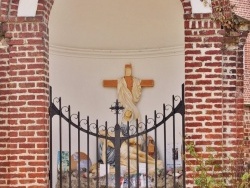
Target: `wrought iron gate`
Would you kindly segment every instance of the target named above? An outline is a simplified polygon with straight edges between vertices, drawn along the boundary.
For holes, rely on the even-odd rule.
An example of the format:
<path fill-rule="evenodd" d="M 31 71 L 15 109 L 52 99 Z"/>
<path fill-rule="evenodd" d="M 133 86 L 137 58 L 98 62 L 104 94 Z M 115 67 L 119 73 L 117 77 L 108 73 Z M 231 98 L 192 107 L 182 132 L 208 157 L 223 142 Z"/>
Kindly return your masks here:
<path fill-rule="evenodd" d="M 123 109 L 117 100 L 110 109 L 116 113 L 116 123 L 114 127 L 109 127 L 106 121 L 104 125 L 99 125 L 98 119 L 95 123 L 90 123 L 89 117 L 82 119 L 79 112 L 76 114 L 71 113 L 71 106 L 62 106 L 61 98 L 53 97 L 50 89 L 50 141 L 50 188 L 53 184 L 53 147 L 54 139 L 52 134 L 52 130 L 55 126 L 59 126 L 59 141 L 58 161 L 60 161 L 57 165 L 58 170 L 57 181 L 57 187 L 63 187 L 63 178 L 66 174 L 68 180 L 67 187 L 72 187 L 72 163 L 71 159 L 72 153 L 73 139 L 72 130 L 77 132 L 77 164 L 75 171 L 77 182 L 77 187 L 114 187 L 117 188 L 121 187 L 121 157 L 126 158 L 122 161 L 126 164 L 126 187 L 159 187 L 159 173 L 158 175 L 159 152 L 160 148 L 157 147 L 158 137 L 157 129 L 163 125 L 163 135 L 164 145 L 163 150 L 164 154 L 162 159 L 163 163 L 161 174 L 162 179 L 160 187 L 169 187 L 166 180 L 167 173 L 166 134 L 167 122 L 171 117 L 172 122 L 173 136 L 172 140 L 173 176 L 173 188 L 177 187 L 176 176 L 176 157 L 178 157 L 176 149 L 176 138 L 175 134 L 176 124 L 176 114 L 181 114 L 182 138 L 185 134 L 184 121 L 184 85 L 182 85 L 182 96 L 172 96 L 172 105 L 167 105 L 163 104 L 163 109 L 162 113 L 154 112 L 154 117 L 149 119 L 146 115 L 144 123 L 136 121 L 133 125 L 128 122 L 125 126 L 118 123 L 118 113 Z M 67 137 L 68 157 L 68 167 L 64 173 L 62 160 L 63 148 L 63 140 Z M 96 159 L 97 164 L 94 166 L 95 176 L 91 178 L 89 172 L 91 167 L 90 158 L 89 159 L 90 151 L 89 150 L 95 148 L 96 154 Z M 86 160 L 85 169 L 81 169 L 80 159 L 81 148 L 82 144 L 86 146 L 86 156 L 88 156 Z M 155 140 L 154 152 L 153 156 L 150 154 L 148 145 L 150 141 L 148 140 L 150 131 L 152 132 Z M 145 164 L 144 180 L 145 184 L 142 185 L 142 181 L 140 178 L 140 164 Z M 114 184 L 110 186 L 110 163 L 114 168 Z M 104 179 L 101 183 L 100 172 L 100 165 L 105 166 L 105 174 Z M 182 180 L 183 187 L 185 187 L 185 163 L 182 159 L 183 176 Z M 52 125 L 52 118 L 58 114 L 58 125 Z M 63 134 L 63 121 L 66 122 L 67 129 L 67 135 Z M 131 160 L 135 161 L 135 171 L 132 176 L 131 169 L 132 165 Z M 139 148 L 141 138 L 144 138 L 144 149 Z M 182 139 L 182 156 L 184 155 L 185 149 L 184 139 Z M 100 154 L 100 150 L 105 152 L 104 158 L 106 161 L 101 160 Z M 94 148 L 89 137 L 93 137 L 95 141 Z M 82 181 L 82 176 L 85 176 L 85 182 L 83 186 Z M 110 152 L 114 157 L 110 160 Z M 129 146 L 132 141 L 134 146 Z M 135 183 L 130 183 L 132 178 Z M 142 159 L 146 163 L 140 163 Z M 149 168 L 153 164 L 155 168 Z M 94 186 L 91 181 L 94 179 Z M 132 159 L 132 155 L 137 157 Z M 149 171 L 154 173 L 150 175 Z M 125 174 L 122 171 L 122 176 Z M 83 138 L 81 134 L 85 135 Z M 120 156 L 125 154 L 126 156 Z"/>

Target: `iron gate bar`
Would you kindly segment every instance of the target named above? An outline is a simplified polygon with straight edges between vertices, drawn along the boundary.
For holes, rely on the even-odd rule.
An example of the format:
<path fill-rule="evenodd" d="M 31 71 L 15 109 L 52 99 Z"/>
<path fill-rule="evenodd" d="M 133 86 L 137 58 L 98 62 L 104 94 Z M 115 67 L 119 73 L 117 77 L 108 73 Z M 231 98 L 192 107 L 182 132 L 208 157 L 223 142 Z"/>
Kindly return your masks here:
<path fill-rule="evenodd" d="M 79 110 L 77 116 L 78 124 L 78 138 L 77 136 L 78 140 L 78 156 L 77 154 L 78 160 L 78 164 L 77 162 L 78 170 L 78 188 L 80 188 L 80 129 L 79 128 L 81 127 L 80 124 L 80 113 Z"/>
<path fill-rule="evenodd" d="M 167 171 L 166 166 L 167 162 L 166 157 L 166 122 L 164 122 L 164 176 L 165 178 L 167 174 L 166 171 Z M 166 115 L 166 111 L 165 113 L 166 110 L 166 107 L 164 103 L 163 106 L 163 117 L 167 116 Z M 166 183 L 167 185 L 166 177 L 164 180 L 164 187 L 166 188 Z"/>
<path fill-rule="evenodd" d="M 146 177 L 148 177 L 148 155 L 147 155 L 146 156 Z M 145 128 L 147 131 L 148 121 L 147 116 L 145 116 Z M 145 135 L 146 139 L 146 146 L 148 145 L 148 138 L 147 140 L 148 136 L 148 133 L 147 132 L 145 133 L 146 137 Z M 146 187 L 148 187 L 148 178 L 146 178 Z M 148 147 L 146 147 L 146 154 L 147 153 L 148 154 Z"/>
<path fill-rule="evenodd" d="M 71 109 L 69 104 L 68 109 L 68 114 L 69 120 L 68 124 L 69 128 L 69 158 L 71 155 Z M 71 188 L 71 173 L 70 173 L 72 169 L 71 168 L 71 160 L 69 160 L 69 175 L 68 173 L 69 177 L 69 188 Z"/>
<path fill-rule="evenodd" d="M 182 138 L 183 136 L 182 141 L 182 155 L 185 156 L 185 105 L 184 100 L 185 102 L 184 88 L 184 84 L 182 84 L 182 107 L 179 113 L 181 114 L 182 118 Z M 186 179 L 185 166 L 185 161 L 183 158 L 182 163 L 182 173 L 183 179 L 182 177 L 183 183 L 183 188 L 186 188 L 185 179 Z"/>
<path fill-rule="evenodd" d="M 115 166 L 116 164 L 115 171 L 115 187 L 120 187 L 120 148 L 121 144 L 120 135 L 120 128 L 119 124 L 116 124 L 115 127 L 115 145 L 114 143 L 115 151 Z M 118 147 L 115 147 L 116 146 Z"/>
<path fill-rule="evenodd" d="M 115 149 L 115 163 L 117 167 L 115 167 L 115 186 L 118 187 L 120 186 L 120 147 L 123 142 L 126 140 L 121 141 L 120 136 L 120 130 L 121 132 L 120 125 L 118 123 L 118 119 L 119 111 L 124 109 L 124 107 L 120 106 L 118 100 L 116 100 L 115 106 L 112 106 L 110 107 L 111 111 L 115 110 L 116 119 L 115 132 L 115 136 L 113 142 Z"/>
<path fill-rule="evenodd" d="M 89 139 L 89 134 L 87 134 L 87 156 L 91 155 L 90 154 L 90 150 L 89 145 L 90 144 Z M 89 180 L 89 173 L 87 173 L 87 187 L 89 188 L 90 185 Z M 87 116 L 87 130 L 89 133 L 89 116 Z M 88 171 L 90 168 L 90 163 L 89 165 L 90 161 L 90 159 L 88 156 L 87 165 Z"/>
<path fill-rule="evenodd" d="M 154 155 L 155 161 L 155 187 L 157 187 L 157 156 L 158 158 L 157 153 L 157 128 L 154 129 L 155 135 L 155 139 L 154 137 L 155 141 L 155 148 L 154 146 L 155 151 L 154 153 L 155 157 Z M 155 110 L 154 113 L 154 125 L 158 124 L 157 123 L 157 119 L 156 121 L 157 117 L 157 114 Z"/>
<path fill-rule="evenodd" d="M 60 138 L 59 136 L 60 144 L 59 143 L 60 150 L 60 188 L 62 188 L 62 161 L 61 163 L 62 159 L 62 113 L 61 108 L 62 110 L 61 103 L 61 96 L 59 99 L 59 110 L 60 108 L 59 114 L 60 112 L 59 117 L 59 128 Z"/>
<path fill-rule="evenodd" d="M 176 148 L 175 143 L 175 107 L 174 109 L 175 105 L 175 97 L 173 94 L 172 99 L 172 104 L 173 120 L 173 147 L 172 151 L 173 149 L 172 154 L 173 163 L 174 171 L 173 181 L 174 183 L 174 187 L 176 187 L 176 171 L 175 156 L 175 146 Z"/>
<path fill-rule="evenodd" d="M 52 155 L 53 150 L 52 145 L 52 131 L 53 133 L 52 128 L 52 119 L 55 114 L 54 115 L 54 111 L 50 110 L 53 108 L 51 108 L 52 100 L 52 87 L 50 87 L 49 100 L 50 100 L 49 115 L 50 118 L 49 119 L 50 123 L 49 121 L 49 143 L 50 141 L 49 146 L 50 144 L 49 153 L 49 160 L 50 158 L 49 165 L 50 169 L 49 170 L 49 176 L 50 184 L 50 188 L 52 188 L 53 183 L 52 172 L 52 163 L 53 165 L 52 160 L 53 162 Z"/>
<path fill-rule="evenodd" d="M 108 169 L 109 165 L 108 167 L 108 162 L 107 147 L 105 152 L 106 159 L 105 163 L 106 167 L 106 187 L 108 187 L 108 177 L 109 177 L 108 173 Z M 107 146 L 107 136 L 108 132 L 107 125 L 107 120 L 105 123 L 105 133 L 106 139 L 105 137 L 105 142 L 106 148 Z"/>
<path fill-rule="evenodd" d="M 137 155 L 136 159 L 137 169 L 137 187 L 139 187 L 139 151 L 138 147 L 139 149 L 138 140 L 139 137 L 137 135 L 136 140 L 136 151 Z M 136 135 L 139 131 L 139 128 L 138 119 L 136 121 Z"/>
<path fill-rule="evenodd" d="M 129 154 L 128 156 L 128 160 L 127 158 L 128 162 L 127 160 L 128 164 L 128 170 L 127 168 L 128 172 L 128 180 L 130 180 L 130 156 Z M 127 133 L 128 137 L 129 137 L 130 134 L 129 122 L 127 122 Z M 127 147 L 127 149 L 128 155 L 130 152 L 130 147 Z M 129 139 L 130 138 L 127 138 L 127 143 L 129 143 Z M 130 183 L 128 183 L 128 188 L 130 188 Z"/>
<path fill-rule="evenodd" d="M 96 188 L 100 187 L 99 186 L 99 178 L 97 177 L 99 177 L 98 162 L 99 158 L 98 157 L 98 139 L 100 138 L 96 137 L 96 154 L 97 152 L 96 159 L 97 163 L 96 168 L 96 181 L 97 179 L 96 184 Z M 96 127 L 96 134 L 100 133 L 99 132 L 98 124 L 98 120 L 96 120 L 96 125 L 95 123 Z"/>

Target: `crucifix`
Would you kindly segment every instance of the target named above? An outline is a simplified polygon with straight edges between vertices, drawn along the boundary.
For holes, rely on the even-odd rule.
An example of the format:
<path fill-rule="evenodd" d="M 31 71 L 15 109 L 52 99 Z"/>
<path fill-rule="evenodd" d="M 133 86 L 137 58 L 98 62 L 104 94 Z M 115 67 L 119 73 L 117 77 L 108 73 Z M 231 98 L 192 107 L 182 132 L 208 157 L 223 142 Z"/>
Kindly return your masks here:
<path fill-rule="evenodd" d="M 136 104 L 139 100 L 141 95 L 141 87 L 153 87 L 154 85 L 154 80 L 149 79 L 143 80 L 141 80 L 137 78 L 132 76 L 132 65 L 130 64 L 126 64 L 125 67 L 125 75 L 122 77 L 116 80 L 103 80 L 103 86 L 106 87 L 116 87 L 117 89 L 118 96 L 118 100 L 122 105 L 124 108 L 123 115 L 123 119 L 124 121 L 128 121 L 135 120 L 140 118 L 140 114 L 138 108 L 137 109 Z"/>
<path fill-rule="evenodd" d="M 117 88 L 118 100 L 116 103 L 116 108 L 110 108 L 113 109 L 119 110 L 118 105 L 118 101 L 120 102 L 123 107 L 122 120 L 120 125 L 116 124 L 116 125 L 122 132 L 125 135 L 129 133 L 129 129 L 127 126 L 129 122 L 129 125 L 135 125 L 140 122 L 140 113 L 136 105 L 136 103 L 140 100 L 141 94 L 141 88 L 144 87 L 153 87 L 154 85 L 154 80 L 151 79 L 141 80 L 137 78 L 132 76 L 132 65 L 130 64 L 126 64 L 125 67 L 125 75 L 122 77 L 116 80 L 103 80 L 103 86 L 106 87 L 115 87 Z M 133 143 L 137 143 L 141 148 L 145 142 L 145 135 L 141 135 L 143 136 L 140 136 L 138 141 Z M 154 153 L 154 146 L 150 145 L 148 145 L 148 150 L 152 156 Z M 138 128 L 139 132 L 143 131 L 140 126 Z M 121 153 L 116 153 L 115 155 L 117 156 Z M 117 115 L 117 119 L 118 121 L 118 117 Z M 134 155 L 137 156 L 137 154 Z M 140 148 L 139 151 L 141 150 Z"/>

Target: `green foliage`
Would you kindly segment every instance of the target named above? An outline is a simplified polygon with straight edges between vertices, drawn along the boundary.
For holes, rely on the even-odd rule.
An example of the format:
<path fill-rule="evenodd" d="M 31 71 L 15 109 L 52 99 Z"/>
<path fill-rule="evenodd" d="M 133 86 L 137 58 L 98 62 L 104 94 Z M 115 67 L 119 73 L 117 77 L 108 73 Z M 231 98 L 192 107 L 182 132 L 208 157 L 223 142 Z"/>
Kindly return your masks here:
<path fill-rule="evenodd" d="M 195 164 L 193 168 L 194 173 L 196 174 L 194 178 L 194 184 L 200 187 L 201 188 L 224 188 L 225 186 L 223 179 L 219 178 L 215 178 L 214 173 L 214 172 L 218 167 L 218 165 L 214 164 L 215 160 L 214 159 L 214 155 L 212 154 L 209 155 L 208 158 L 204 158 L 196 152 L 195 147 L 196 146 L 192 143 L 188 145 L 187 146 L 187 150 L 190 154 L 195 160 Z M 212 152 L 212 149 L 210 148 L 207 149 Z"/>
<path fill-rule="evenodd" d="M 250 173 L 249 172 L 245 172 L 242 176 L 241 179 L 241 183 L 239 187 L 240 188 L 249 188 L 250 186 Z"/>
<path fill-rule="evenodd" d="M 221 165 L 216 164 L 216 159 L 219 160 L 215 157 L 219 154 L 216 152 L 211 148 L 207 148 L 207 150 L 210 154 L 208 156 L 204 157 L 196 151 L 196 147 L 195 147 L 194 143 L 191 143 L 187 145 L 187 150 L 190 155 L 194 158 L 194 161 L 190 162 L 186 159 L 186 163 L 193 167 L 192 168 L 194 173 L 194 184 L 200 188 L 226 188 L 227 186 L 226 182 L 231 180 L 240 172 L 234 172 L 235 168 L 231 168 L 229 167 L 231 169 L 226 168 Z M 230 184 L 235 188 L 249 188 L 250 186 L 250 172 L 246 172 L 242 174 L 241 178 L 237 179 L 237 181 L 232 181 L 234 182 Z M 231 172 L 232 174 L 231 176 L 227 177 L 223 176 L 224 171 L 225 172 Z M 233 163 L 233 158 L 228 157 L 229 163 Z M 229 164 L 229 166 L 233 166 L 234 167 L 234 164 Z"/>

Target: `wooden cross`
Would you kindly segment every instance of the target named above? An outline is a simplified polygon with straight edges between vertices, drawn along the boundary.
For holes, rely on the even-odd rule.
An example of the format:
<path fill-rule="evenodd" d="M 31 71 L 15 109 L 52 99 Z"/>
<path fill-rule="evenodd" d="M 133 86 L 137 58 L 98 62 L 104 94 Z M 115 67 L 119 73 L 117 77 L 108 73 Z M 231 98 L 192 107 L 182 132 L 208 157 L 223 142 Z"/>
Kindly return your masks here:
<path fill-rule="evenodd" d="M 124 77 L 127 85 L 127 87 L 132 93 L 133 82 L 132 69 L 132 65 L 130 64 L 126 64 L 125 67 L 125 73 Z M 106 87 L 117 87 L 117 85 L 118 81 L 116 80 L 103 80 L 103 86 Z M 153 87 L 154 85 L 154 80 L 148 79 L 144 80 L 141 80 L 141 84 L 140 82 L 141 87 Z"/>

